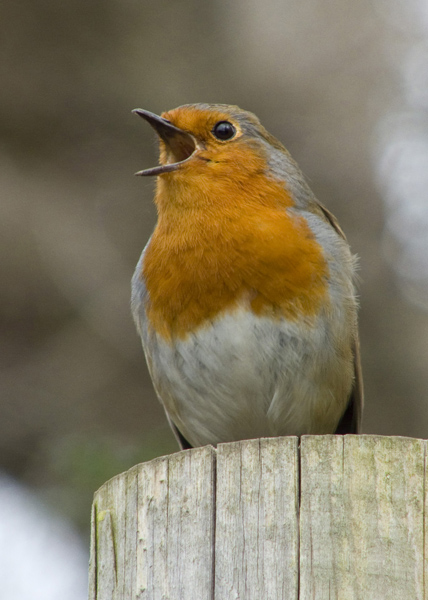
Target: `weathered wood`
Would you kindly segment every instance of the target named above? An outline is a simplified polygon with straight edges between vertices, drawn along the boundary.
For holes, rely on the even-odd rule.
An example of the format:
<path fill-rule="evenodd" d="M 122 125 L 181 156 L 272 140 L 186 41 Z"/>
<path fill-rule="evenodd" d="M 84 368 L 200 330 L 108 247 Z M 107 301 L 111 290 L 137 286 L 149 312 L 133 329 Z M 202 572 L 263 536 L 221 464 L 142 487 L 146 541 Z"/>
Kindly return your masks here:
<path fill-rule="evenodd" d="M 215 600 L 230 598 L 253 600 L 267 599 L 272 600 L 297 600 L 298 551 L 298 437 L 254 440 L 218 445 L 217 459 Z"/>
<path fill-rule="evenodd" d="M 344 600 L 382 600 L 397 599 L 422 600 L 424 596 L 424 462 L 425 442 L 416 439 L 367 436 L 304 436 L 301 442 L 301 503 L 300 534 L 301 600 L 327 600 L 333 598 Z"/>
<path fill-rule="evenodd" d="M 206 447 L 182 452 L 141 464 L 106 483 L 97 493 L 94 500 L 95 515 L 92 534 L 96 556 L 91 558 L 91 569 L 89 598 L 99 600 L 180 600 L 187 599 L 211 600 L 213 587 L 214 517 L 214 448 Z"/>
<path fill-rule="evenodd" d="M 276 438 L 238 442 L 186 451 L 139 465 L 109 481 L 96 493 L 93 506 L 89 596 L 90 600 L 315 600 L 427 600 L 425 552 L 426 539 L 425 506 L 426 442 L 422 440 L 373 436 L 303 436 L 299 449 L 297 438 Z"/>

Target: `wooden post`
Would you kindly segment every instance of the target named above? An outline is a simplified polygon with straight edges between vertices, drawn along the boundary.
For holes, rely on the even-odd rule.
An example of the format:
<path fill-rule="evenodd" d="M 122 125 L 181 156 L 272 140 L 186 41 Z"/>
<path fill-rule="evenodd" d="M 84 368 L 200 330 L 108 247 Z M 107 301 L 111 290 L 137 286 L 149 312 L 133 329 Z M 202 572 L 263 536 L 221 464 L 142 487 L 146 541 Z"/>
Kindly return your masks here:
<path fill-rule="evenodd" d="M 93 506 L 89 600 L 428 600 L 426 578 L 425 468 L 426 441 L 408 437 L 349 436 L 303 436 L 301 442 L 295 437 L 252 440 L 184 451 L 139 465 L 107 482 L 95 495 Z"/>

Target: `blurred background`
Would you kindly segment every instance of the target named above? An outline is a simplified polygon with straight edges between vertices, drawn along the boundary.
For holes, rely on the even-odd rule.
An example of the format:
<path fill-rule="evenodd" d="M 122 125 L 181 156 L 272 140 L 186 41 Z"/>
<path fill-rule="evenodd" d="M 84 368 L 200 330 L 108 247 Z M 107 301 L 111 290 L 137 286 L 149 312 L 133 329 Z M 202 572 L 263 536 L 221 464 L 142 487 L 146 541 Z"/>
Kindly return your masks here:
<path fill-rule="evenodd" d="M 284 142 L 303 170 L 318 198 L 337 216 L 360 260 L 360 329 L 366 396 L 364 433 L 428 437 L 428 5 L 427 0 L 245 0 L 200 2 L 196 0 L 73 0 L 64 4 L 53 0 L 4 0 L 1 9 L 0 179 L 1 365 L 0 467 L 12 493 L 19 488 L 46 514 L 63 521 L 77 534 L 86 561 L 92 493 L 107 479 L 137 463 L 177 449 L 152 388 L 129 310 L 130 277 L 157 217 L 152 202 L 154 181 L 132 176 L 135 171 L 158 164 L 154 132 L 130 111 L 138 106 L 158 113 L 185 103 L 204 102 L 236 104 L 257 114 L 268 130 Z M 74 576 L 85 578 L 86 563 Z M 0 542 L 6 540 L 0 524 Z"/>

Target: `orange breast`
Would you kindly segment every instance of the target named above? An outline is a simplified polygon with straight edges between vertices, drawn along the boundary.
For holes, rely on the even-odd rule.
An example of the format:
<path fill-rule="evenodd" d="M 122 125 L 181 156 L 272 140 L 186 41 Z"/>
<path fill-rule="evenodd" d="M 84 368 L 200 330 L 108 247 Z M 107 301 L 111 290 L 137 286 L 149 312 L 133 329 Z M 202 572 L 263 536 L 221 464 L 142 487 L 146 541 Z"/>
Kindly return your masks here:
<path fill-rule="evenodd" d="M 250 182 L 238 177 L 207 177 L 201 166 L 201 171 L 192 167 L 191 177 L 185 171 L 161 176 L 156 199 L 159 211 L 159 220 L 146 253 L 142 272 L 149 295 L 147 310 L 148 319 L 157 332 L 167 339 L 174 337 L 184 338 L 187 334 L 208 322 L 224 311 L 233 309 L 241 302 L 246 302 L 254 313 L 278 318 L 283 316 L 293 320 L 316 315 L 327 292 L 328 267 L 320 247 L 304 219 L 285 210 L 294 204 L 280 182 L 266 178 L 262 169 L 253 169 Z"/>

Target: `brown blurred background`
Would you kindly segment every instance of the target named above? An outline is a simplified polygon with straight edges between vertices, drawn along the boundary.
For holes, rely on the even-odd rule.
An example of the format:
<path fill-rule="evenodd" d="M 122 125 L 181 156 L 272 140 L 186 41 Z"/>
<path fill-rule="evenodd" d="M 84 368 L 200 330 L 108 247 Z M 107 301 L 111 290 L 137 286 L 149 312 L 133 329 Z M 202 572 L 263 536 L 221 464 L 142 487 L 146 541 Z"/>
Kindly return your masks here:
<path fill-rule="evenodd" d="M 149 1 L 79 0 L 63 3 L 52 0 L 4 0 L 1 9 L 0 177 L 1 181 L 1 377 L 0 468 L 32 487 L 53 510 L 69 515 L 86 534 L 92 493 L 108 478 L 140 461 L 177 449 L 153 391 L 129 311 L 130 277 L 155 222 L 151 182 L 133 176 L 134 171 L 157 164 L 155 136 L 130 110 L 139 106 L 158 113 L 184 103 L 215 102 L 236 104 L 257 114 L 266 128 L 283 141 L 306 174 L 316 195 L 338 218 L 360 260 L 361 338 L 366 394 L 364 433 L 427 437 L 428 427 L 428 260 L 428 44 L 428 11 L 425 3 L 378 0 L 273 0 Z"/>

